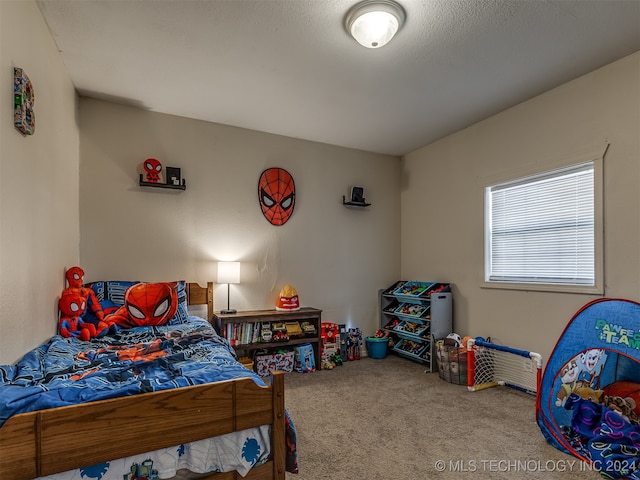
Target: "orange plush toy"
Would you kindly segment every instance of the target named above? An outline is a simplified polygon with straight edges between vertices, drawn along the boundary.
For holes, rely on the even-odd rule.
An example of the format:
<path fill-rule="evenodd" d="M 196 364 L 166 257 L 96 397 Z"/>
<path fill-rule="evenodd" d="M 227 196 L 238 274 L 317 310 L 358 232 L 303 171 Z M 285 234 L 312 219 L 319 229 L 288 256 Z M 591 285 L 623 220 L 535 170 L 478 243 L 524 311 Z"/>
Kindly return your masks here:
<path fill-rule="evenodd" d="M 62 293 L 59 303 L 59 307 L 61 314 L 59 329 L 61 335 L 67 337 L 75 336 L 86 340 L 92 337 L 103 337 L 108 331 L 108 327 L 104 321 L 104 316 L 101 305 L 92 289 L 83 286 L 83 282 L 84 272 L 82 268 L 75 266 L 68 269 L 65 274 L 68 286 Z M 83 314 L 86 312 L 87 308 L 91 309 L 96 318 L 96 324 L 82 319 Z"/>

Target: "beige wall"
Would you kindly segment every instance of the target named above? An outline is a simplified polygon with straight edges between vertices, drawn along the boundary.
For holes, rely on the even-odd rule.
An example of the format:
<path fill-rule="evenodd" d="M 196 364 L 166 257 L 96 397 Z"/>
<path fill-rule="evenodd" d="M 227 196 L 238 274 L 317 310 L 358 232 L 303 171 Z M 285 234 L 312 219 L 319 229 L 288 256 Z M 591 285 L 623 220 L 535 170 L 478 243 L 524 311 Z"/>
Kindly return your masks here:
<path fill-rule="evenodd" d="M 78 199 L 79 133 L 76 118 L 76 94 L 53 40 L 35 2 L 26 1 L 0 1 L 0 102 L 0 230 L 0 363 L 11 363 L 56 332 L 57 299 L 64 286 L 64 267 L 79 260 L 79 218 Z M 13 127 L 12 116 L 13 104 L 9 89 L 13 82 L 13 67 L 23 68 L 34 86 L 36 123 L 34 136 L 24 136 Z"/>
<path fill-rule="evenodd" d="M 483 289 L 483 187 L 494 178 L 518 178 L 526 170 L 547 170 L 559 161 L 573 157 L 584 149 L 603 149 L 606 141 L 611 144 L 604 161 L 605 267 L 605 296 L 640 300 L 640 53 L 636 53 L 407 155 L 403 161 L 402 206 L 402 274 L 404 278 L 447 281 L 454 284 L 454 327 L 457 332 L 464 335 L 491 337 L 495 342 L 538 352 L 547 358 L 563 328 L 578 308 L 597 297 L 585 295 L 506 290 Z"/>
<path fill-rule="evenodd" d="M 81 263 L 86 272 L 86 280 L 121 279 L 152 281 L 179 279 L 203 282 L 216 279 L 215 267 L 218 260 L 241 261 L 241 284 L 231 286 L 231 306 L 240 310 L 273 308 L 280 289 L 289 282 L 298 290 L 302 305 L 323 309 L 323 320 L 359 327 L 369 336 L 377 329 L 377 291 L 398 279 L 400 260 L 400 160 L 396 157 L 369 153 L 162 114 L 82 97 L 80 102 L 81 148 L 80 183 Z M 276 227 L 267 222 L 259 208 L 257 186 L 260 173 L 271 166 L 288 169 L 296 182 L 296 202 L 293 216 L 284 226 Z M 138 174 L 145 158 L 157 158 L 166 166 L 180 167 L 188 188 L 184 191 L 153 189 L 138 186 Z M 363 186 L 371 207 L 356 209 L 342 206 L 342 198 L 352 185 Z M 226 285 L 216 287 L 216 309 L 226 308 Z"/>

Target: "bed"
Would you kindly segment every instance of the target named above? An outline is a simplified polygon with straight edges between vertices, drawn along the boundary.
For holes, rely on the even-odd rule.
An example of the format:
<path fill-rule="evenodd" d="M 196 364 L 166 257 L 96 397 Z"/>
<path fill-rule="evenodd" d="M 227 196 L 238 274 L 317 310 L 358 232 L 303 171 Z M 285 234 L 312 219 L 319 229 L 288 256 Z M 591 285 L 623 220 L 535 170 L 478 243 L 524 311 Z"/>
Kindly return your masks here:
<path fill-rule="evenodd" d="M 22 405 L 24 411 L 0 419 L 0 480 L 31 480 L 35 478 L 56 478 L 60 472 L 74 472 L 70 478 L 102 479 L 105 475 L 86 466 L 103 466 L 116 459 L 129 458 L 164 449 L 183 449 L 195 442 L 243 434 L 248 431 L 263 435 L 267 431 L 267 457 L 255 462 L 245 473 L 236 471 L 205 473 L 197 478 L 224 480 L 244 478 L 251 480 L 284 479 L 286 470 L 296 472 L 295 449 L 295 430 L 284 407 L 284 378 L 282 373 L 274 373 L 266 384 L 255 374 L 246 369 L 238 362 L 217 351 L 214 355 L 225 367 L 213 367 L 225 372 L 242 370 L 241 377 L 203 384 L 199 369 L 188 381 L 195 384 L 183 386 L 176 380 L 173 388 L 144 393 L 123 391 L 124 397 L 104 398 L 116 395 L 91 386 L 88 390 L 99 391 L 98 399 L 83 403 L 37 409 L 39 403 L 23 398 L 11 403 Z M 213 313 L 213 284 L 209 283 L 206 288 L 184 283 L 189 305 L 206 305 L 206 321 L 188 316 L 190 321 L 176 326 L 150 327 L 160 340 L 149 342 L 146 337 L 133 336 L 145 345 L 165 343 L 168 338 L 187 338 L 186 342 L 197 351 L 209 344 L 227 348 L 226 341 L 217 336 L 210 323 Z M 105 353 L 106 337 L 85 341 L 63 339 L 58 334 L 51 341 L 66 348 L 75 348 L 80 343 L 86 351 Z M 160 478 L 151 465 L 144 461 L 135 464 L 118 478 L 134 480 Z M 89 369 L 60 377 L 63 382 L 81 379 L 83 384 L 92 381 L 93 370 Z M 62 388 L 57 395 L 58 403 L 70 403 L 64 396 L 74 388 Z M 6 381 L 7 370 L 19 379 L 20 375 L 9 368 L 0 370 L 1 380 Z M 114 347 L 117 351 L 108 351 L 109 358 L 122 357 L 121 347 Z M 192 369 L 191 363 L 181 363 L 180 371 Z M 181 356 L 195 356 L 193 349 Z M 47 395 L 56 389 L 42 388 Z M 36 358 L 40 359 L 40 350 L 36 350 Z M 246 444 L 242 453 L 247 458 Z M 1 411 L 6 412 L 7 406 L 3 405 Z"/>

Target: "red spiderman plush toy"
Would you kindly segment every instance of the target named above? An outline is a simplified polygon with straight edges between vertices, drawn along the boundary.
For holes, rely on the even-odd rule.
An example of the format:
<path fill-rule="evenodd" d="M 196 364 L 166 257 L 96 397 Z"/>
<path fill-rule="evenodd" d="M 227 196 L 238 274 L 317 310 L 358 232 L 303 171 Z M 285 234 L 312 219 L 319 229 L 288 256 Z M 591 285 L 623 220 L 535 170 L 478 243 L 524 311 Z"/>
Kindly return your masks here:
<path fill-rule="evenodd" d="M 107 325 L 103 322 L 104 317 L 101 305 L 92 289 L 83 286 L 83 282 L 84 272 L 82 268 L 75 266 L 68 269 L 65 274 L 68 286 L 62 293 L 59 303 L 59 308 L 61 315 L 59 326 L 59 331 L 62 336 L 67 337 L 79 337 L 85 340 L 91 337 L 99 337 L 103 336 L 107 333 L 108 329 Z M 86 311 L 89 306 L 96 318 L 96 324 L 86 321 L 81 318 Z"/>
<path fill-rule="evenodd" d="M 81 317 L 86 309 L 86 303 L 83 297 L 78 292 L 64 290 L 59 301 L 59 308 L 61 315 L 59 322 L 59 333 L 64 337 L 76 337 L 84 340 L 88 340 L 92 337 L 96 337 L 96 329 L 93 324 L 83 321 Z"/>
<path fill-rule="evenodd" d="M 165 325 L 176 314 L 178 306 L 177 282 L 166 283 L 138 283 L 128 288 L 124 297 L 124 305 L 113 313 L 106 316 L 105 321 L 111 330 L 117 331 L 122 328 L 129 328 L 141 326 L 152 326 Z"/>

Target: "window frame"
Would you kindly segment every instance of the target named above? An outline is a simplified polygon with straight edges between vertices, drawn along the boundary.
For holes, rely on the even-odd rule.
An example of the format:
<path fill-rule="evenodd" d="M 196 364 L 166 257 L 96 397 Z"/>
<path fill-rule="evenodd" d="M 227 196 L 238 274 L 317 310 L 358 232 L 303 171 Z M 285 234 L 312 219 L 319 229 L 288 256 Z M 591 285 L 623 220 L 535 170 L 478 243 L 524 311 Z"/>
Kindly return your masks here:
<path fill-rule="evenodd" d="M 600 149 L 586 153 L 579 154 L 567 159 L 548 164 L 548 168 L 542 169 L 528 168 L 515 172 L 508 173 L 492 179 L 486 179 L 482 188 L 484 217 L 483 222 L 483 233 L 484 243 L 483 247 L 484 257 L 482 268 L 482 288 L 502 289 L 583 294 L 604 294 L 604 198 L 603 194 L 604 186 L 604 157 L 608 147 L 608 143 L 604 150 Z M 516 282 L 488 280 L 488 268 L 490 264 L 490 215 L 487 197 L 490 188 L 512 182 L 533 181 L 541 176 L 564 170 L 588 162 L 593 162 L 594 189 L 594 285 Z"/>

